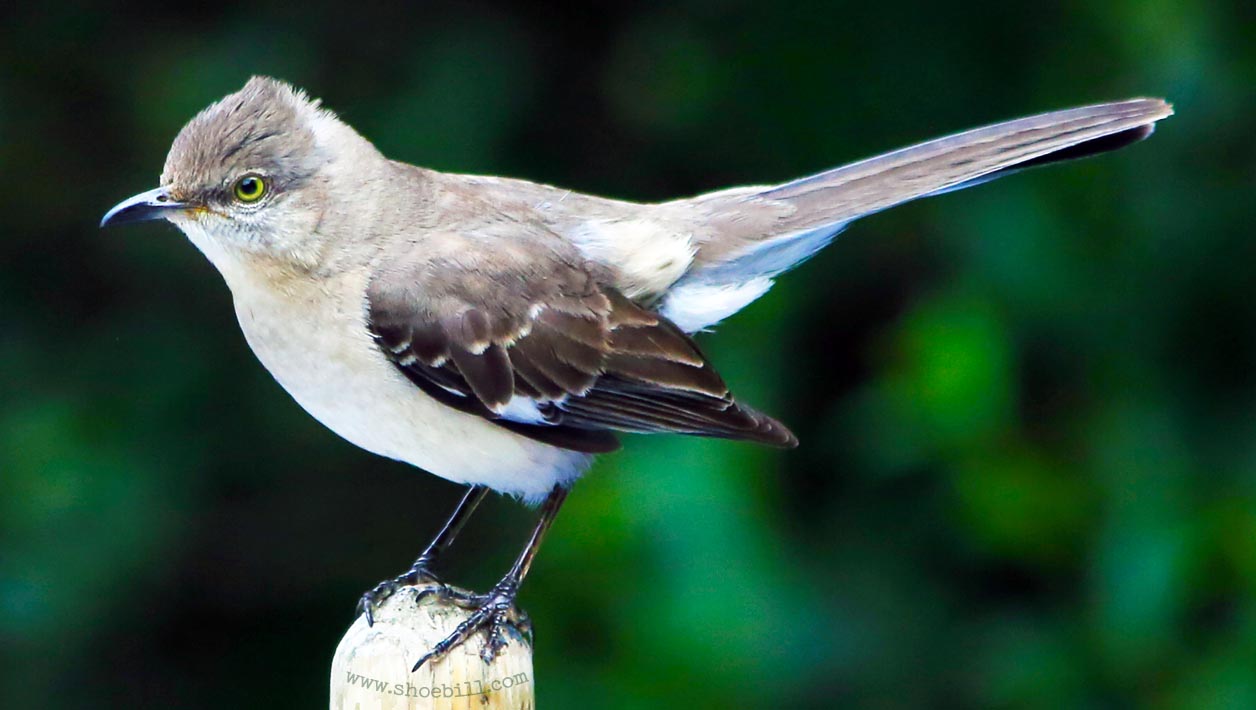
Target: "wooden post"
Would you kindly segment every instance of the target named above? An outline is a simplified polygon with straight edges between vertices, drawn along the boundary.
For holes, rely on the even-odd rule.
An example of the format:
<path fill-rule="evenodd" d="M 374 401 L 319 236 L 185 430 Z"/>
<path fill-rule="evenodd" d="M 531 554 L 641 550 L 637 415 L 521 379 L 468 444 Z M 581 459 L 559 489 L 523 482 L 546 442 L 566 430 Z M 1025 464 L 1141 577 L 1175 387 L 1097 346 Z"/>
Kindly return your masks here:
<path fill-rule="evenodd" d="M 470 612 L 429 592 L 416 602 L 418 590 L 434 588 L 432 584 L 400 589 L 377 610 L 373 626 L 367 626 L 364 616 L 357 618 L 340 641 L 333 659 L 330 682 L 330 710 L 449 710 L 460 709 L 495 710 L 534 709 L 534 689 L 531 645 L 526 633 L 513 626 L 508 629 L 508 642 L 491 665 L 480 658 L 486 635 L 480 631 L 464 644 L 454 649 L 442 660 L 426 663 L 418 671 L 410 672 L 415 662 L 469 616 Z"/>

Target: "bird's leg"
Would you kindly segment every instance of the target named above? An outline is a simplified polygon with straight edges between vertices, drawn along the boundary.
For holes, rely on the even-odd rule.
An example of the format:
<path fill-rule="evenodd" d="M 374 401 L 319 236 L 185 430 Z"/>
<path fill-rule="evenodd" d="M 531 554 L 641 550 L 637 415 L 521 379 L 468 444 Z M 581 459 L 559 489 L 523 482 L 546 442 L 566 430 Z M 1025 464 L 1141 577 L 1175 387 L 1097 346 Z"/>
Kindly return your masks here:
<path fill-rule="evenodd" d="M 527 619 L 514 610 L 514 600 L 544 537 L 568 493 L 568 489 L 557 484 L 543 503 L 540 517 L 527 544 L 505 576 L 487 594 L 459 597 L 453 601 L 476 610 L 447 637 L 438 643 L 416 663 L 413 669 L 417 671 L 425 662 L 442 658 L 451 650 L 465 642 L 478 630 L 485 629 L 488 637 L 480 658 L 490 664 L 507 642 L 504 634 L 508 625 L 514 621 L 527 628 Z"/>
<path fill-rule="evenodd" d="M 402 584 L 414 584 L 421 581 L 439 581 L 429 568 L 436 560 L 453 542 L 471 515 L 489 492 L 485 486 L 471 486 L 467 491 L 445 524 L 407 571 L 393 580 Z"/>
<path fill-rule="evenodd" d="M 373 588 L 362 595 L 358 605 L 358 612 L 365 615 L 368 625 L 373 625 L 374 611 L 398 589 L 404 586 L 425 582 L 439 583 L 438 578 L 428 569 L 435 561 L 452 543 L 472 513 L 488 493 L 488 489 L 483 486 L 471 486 L 467 491 L 440 531 L 431 541 L 409 569 L 404 573 L 392 579 L 382 581 Z"/>

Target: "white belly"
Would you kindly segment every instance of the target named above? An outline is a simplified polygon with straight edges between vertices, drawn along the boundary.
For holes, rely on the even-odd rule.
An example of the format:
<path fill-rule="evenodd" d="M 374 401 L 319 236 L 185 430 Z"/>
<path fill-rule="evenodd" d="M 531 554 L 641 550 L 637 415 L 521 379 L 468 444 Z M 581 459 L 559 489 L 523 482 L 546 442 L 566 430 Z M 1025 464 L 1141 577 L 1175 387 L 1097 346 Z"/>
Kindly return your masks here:
<path fill-rule="evenodd" d="M 427 396 L 394 367 L 376 347 L 365 326 L 365 271 L 337 276 L 335 283 L 297 287 L 281 296 L 251 288 L 245 283 L 232 283 L 238 319 L 248 343 L 266 368 L 306 411 L 341 437 L 368 451 L 412 464 L 454 482 L 482 485 L 535 502 L 540 499 L 557 483 L 576 479 L 590 464 L 591 456 L 546 445 L 513 433 L 476 416 L 456 411 Z M 355 294 L 341 299 L 331 294 Z"/>

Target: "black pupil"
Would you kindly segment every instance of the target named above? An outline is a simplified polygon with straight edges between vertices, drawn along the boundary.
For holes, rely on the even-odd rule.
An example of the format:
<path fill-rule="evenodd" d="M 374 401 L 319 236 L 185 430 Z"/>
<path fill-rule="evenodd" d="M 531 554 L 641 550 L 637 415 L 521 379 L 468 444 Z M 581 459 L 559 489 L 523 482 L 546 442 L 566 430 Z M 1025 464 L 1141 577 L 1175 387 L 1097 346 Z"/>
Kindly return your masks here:
<path fill-rule="evenodd" d="M 261 182 L 256 178 L 246 178 L 240 182 L 240 190 L 243 195 L 247 197 L 252 197 L 261 192 Z"/>

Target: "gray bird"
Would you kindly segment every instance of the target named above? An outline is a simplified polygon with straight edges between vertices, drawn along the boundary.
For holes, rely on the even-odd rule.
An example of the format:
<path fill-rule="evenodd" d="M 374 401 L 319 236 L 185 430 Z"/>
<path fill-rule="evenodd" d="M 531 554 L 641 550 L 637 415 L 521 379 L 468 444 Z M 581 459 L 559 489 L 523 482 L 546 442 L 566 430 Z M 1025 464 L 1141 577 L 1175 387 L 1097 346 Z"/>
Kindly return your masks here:
<path fill-rule="evenodd" d="M 1047 113 L 956 134 L 779 185 L 742 187 L 654 205 L 617 201 L 520 180 L 442 173 L 390 160 L 318 102 L 274 78 L 252 78 L 243 88 L 203 110 L 178 133 L 166 160 L 159 187 L 119 203 L 104 216 L 101 226 L 164 218 L 179 227 L 226 279 L 245 338 L 264 366 L 307 412 L 348 441 L 377 454 L 403 461 L 469 488 L 448 522 L 407 573 L 374 587 L 359 604 L 369 621 L 376 606 L 402 584 L 435 579 L 429 570 L 489 489 L 543 504 L 538 526 L 509 572 L 489 593 L 466 600 L 477 611 L 417 664 L 439 657 L 479 630 L 488 630 L 487 661 L 505 644 L 502 628 L 539 543 L 571 487 L 597 454 L 615 450 L 617 432 L 670 432 L 793 447 L 798 441 L 783 424 L 737 401 L 689 335 L 729 317 L 766 293 L 777 276 L 812 256 L 855 219 L 908 201 L 972 186 L 1024 168 L 1114 150 L 1143 139 L 1173 110 L 1161 99 L 1136 99 Z"/>

